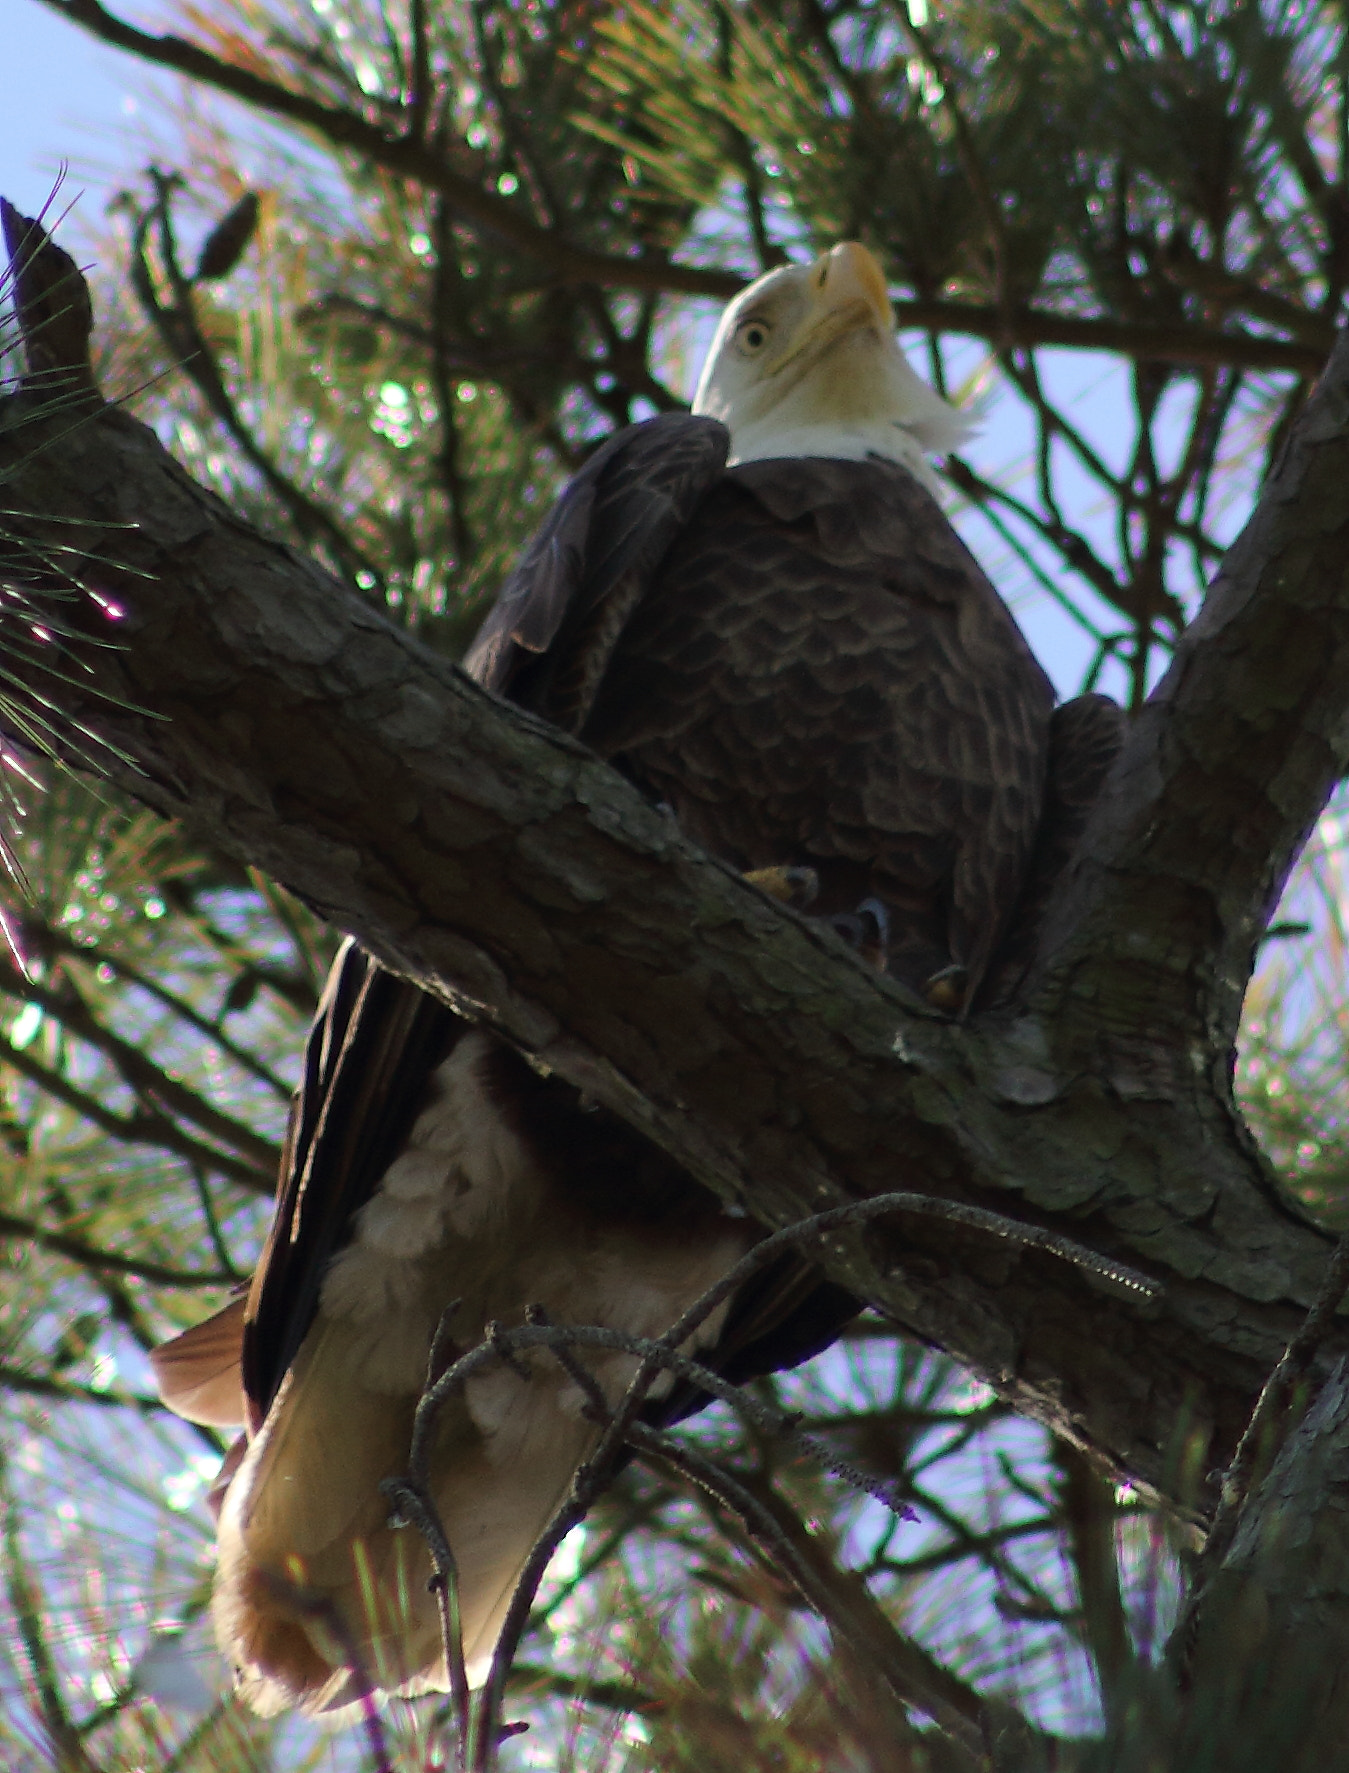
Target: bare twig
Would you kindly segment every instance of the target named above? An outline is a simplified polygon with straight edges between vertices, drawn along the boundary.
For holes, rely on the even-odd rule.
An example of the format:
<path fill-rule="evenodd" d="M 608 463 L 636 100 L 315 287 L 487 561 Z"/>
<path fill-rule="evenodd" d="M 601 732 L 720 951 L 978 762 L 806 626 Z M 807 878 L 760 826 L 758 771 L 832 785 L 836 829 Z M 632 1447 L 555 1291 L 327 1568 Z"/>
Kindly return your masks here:
<path fill-rule="evenodd" d="M 521 1346 L 546 1346 L 590 1401 L 590 1413 L 605 1425 L 594 1453 L 578 1468 L 570 1491 L 534 1545 L 517 1584 L 496 1647 L 489 1676 L 472 1721 L 469 1773 L 493 1773 L 502 1732 L 501 1716 L 506 1684 L 543 1575 L 564 1537 L 584 1519 L 624 1463 L 629 1448 L 659 1453 L 733 1508 L 769 1547 L 810 1605 L 835 1627 L 838 1623 L 822 1590 L 775 1526 L 771 1517 L 735 1479 L 692 1449 L 636 1420 L 636 1413 L 658 1371 L 664 1367 L 705 1386 L 772 1431 L 790 1431 L 790 1418 L 761 1404 L 699 1364 L 654 1341 L 600 1328 L 551 1325 L 539 1307 L 530 1307 L 528 1324 L 512 1332 L 498 1329 L 444 1376 L 464 1379 L 466 1366 L 480 1358 L 510 1359 Z M 599 1383 L 572 1351 L 575 1346 L 622 1350 L 639 1356 L 638 1371 L 617 1408 L 610 1411 Z M 945 1730 L 948 1721 L 930 1694 L 903 1696 L 939 1718 Z M 429 1539 L 433 1557 L 446 1536 L 432 1506 Z M 880 1495 L 880 1485 L 840 1463 L 865 1489 Z M 410 1488 L 403 1480 L 383 1485 L 386 1494 L 402 1498 Z M 978 1740 L 967 1724 L 965 1748 Z M 794 1437 L 817 1452 L 821 1451 L 805 1436 Z"/>
<path fill-rule="evenodd" d="M 1139 1272 L 1051 1232 L 972 1205 L 900 1191 L 857 1202 L 802 1220 L 765 1238 L 693 1303 L 656 1342 L 600 1327 L 564 1328 L 534 1322 L 512 1331 L 495 1330 L 492 1338 L 461 1357 L 424 1393 L 417 1410 L 409 1462 L 409 1480 L 423 1485 L 435 1423 L 447 1397 L 502 1349 L 511 1353 L 529 1347 L 589 1346 L 629 1353 L 655 1362 L 732 1403 L 748 1395 L 723 1381 L 710 1369 L 677 1352 L 714 1310 L 749 1278 L 794 1246 L 899 1211 L 940 1218 L 1053 1254 L 1148 1300 L 1157 1296 L 1159 1287 Z M 743 1406 L 759 1413 L 764 1407 L 749 1399 Z"/>
<path fill-rule="evenodd" d="M 471 1702 L 465 1663 L 459 1596 L 458 1566 L 437 1509 L 428 1492 L 404 1479 L 383 1479 L 378 1487 L 396 1511 L 390 1524 L 414 1526 L 426 1542 L 436 1571 L 429 1585 L 436 1596 L 440 1618 L 455 1735 L 456 1768 L 463 1772 L 471 1733 Z"/>
<path fill-rule="evenodd" d="M 493 1323 L 484 1340 L 434 1377 L 447 1334 L 447 1313 L 436 1332 L 428 1385 L 417 1407 L 406 1476 L 387 1485 L 387 1494 L 413 1497 L 418 1509 L 435 1521 L 436 1547 L 447 1553 L 449 1540 L 430 1500 L 429 1467 L 436 1426 L 447 1400 L 481 1368 L 499 1359 L 516 1369 L 515 1356 L 528 1348 L 547 1348 L 586 1394 L 591 1413 L 606 1425 L 594 1453 L 578 1471 L 571 1491 L 534 1547 L 516 1590 L 496 1651 L 481 1714 L 474 1722 L 474 1773 L 490 1765 L 481 1756 L 491 1754 L 507 1672 L 540 1580 L 557 1544 L 583 1517 L 611 1478 L 632 1435 L 638 1412 L 658 1371 L 668 1371 L 727 1403 L 759 1430 L 788 1440 L 831 1472 L 900 1513 L 905 1507 L 888 1484 L 877 1481 L 797 1429 L 796 1419 L 761 1401 L 679 1350 L 716 1308 L 748 1278 L 794 1245 L 899 1209 L 929 1213 L 1050 1251 L 1150 1298 L 1157 1289 L 1142 1276 L 1055 1235 L 977 1208 L 916 1195 L 890 1194 L 812 1217 L 765 1239 L 690 1306 L 661 1338 L 655 1340 L 600 1326 L 550 1325 L 541 1307 L 530 1307 L 525 1325 L 510 1330 Z M 571 1352 L 579 1347 L 626 1353 L 637 1358 L 637 1370 L 617 1408 L 611 1412 L 600 1386 Z M 447 1661 L 455 1654 L 447 1639 Z"/>
<path fill-rule="evenodd" d="M 527 1306 L 524 1324 L 512 1329 L 490 1324 L 485 1339 L 438 1374 L 448 1342 L 452 1306 L 442 1317 L 433 1340 L 426 1389 L 417 1407 L 406 1475 L 381 1484 L 403 1518 L 419 1526 L 430 1550 L 442 1598 L 455 1594 L 453 1551 L 431 1495 L 429 1466 L 438 1418 L 448 1399 L 482 1367 L 499 1360 L 528 1380 L 516 1356 L 530 1348 L 547 1349 L 587 1399 L 587 1413 L 603 1427 L 593 1454 L 577 1469 L 571 1489 L 534 1545 L 513 1593 L 478 1707 L 469 1705 L 457 1611 L 448 1599 L 442 1617 L 448 1667 L 470 1773 L 492 1773 L 501 1732 L 501 1710 L 508 1676 L 544 1573 L 558 1546 L 612 1481 L 630 1448 L 657 1449 L 686 1471 L 703 1470 L 698 1456 L 637 1420 L 657 1373 L 668 1371 L 727 1403 L 758 1430 L 787 1440 L 829 1470 L 898 1512 L 908 1512 L 889 1484 L 878 1482 L 797 1429 L 798 1421 L 681 1351 L 713 1312 L 749 1278 L 791 1248 L 899 1210 L 937 1216 L 1054 1254 L 1146 1298 L 1158 1291 L 1144 1276 L 1053 1233 L 973 1206 L 909 1193 L 893 1193 L 810 1217 L 764 1239 L 685 1311 L 658 1340 L 601 1326 L 554 1325 L 541 1305 Z M 632 1355 L 637 1369 L 615 1408 L 575 1351 L 586 1348 Z M 715 1478 L 702 1475 L 759 1533 L 776 1534 L 753 1498 L 717 1467 Z M 801 1584 L 789 1547 L 784 1565 Z M 970 1749 L 979 1747 L 967 1722 L 962 1723 Z M 810 1599 L 808 1571 L 802 1591 Z"/>
<path fill-rule="evenodd" d="M 562 1331 L 561 1336 L 547 1344 L 558 1362 L 587 1398 L 589 1412 L 603 1427 L 597 1446 L 575 1473 L 571 1489 L 533 1548 L 514 1593 L 497 1642 L 478 1717 L 472 1773 L 492 1773 L 501 1732 L 501 1716 L 506 1683 L 531 1613 L 540 1582 L 563 1538 L 582 1521 L 616 1476 L 624 1460 L 637 1412 L 662 1364 L 655 1358 L 655 1345 L 641 1353 L 637 1369 L 616 1409 L 611 1410 L 599 1381 L 572 1353 L 563 1326 L 550 1326 L 543 1306 L 527 1307 L 527 1331 Z M 498 1354 L 509 1331 L 490 1339 Z"/>
<path fill-rule="evenodd" d="M 972 1205 L 908 1192 L 892 1192 L 804 1219 L 765 1238 L 684 1313 L 660 1340 L 663 1346 L 676 1347 L 684 1343 L 715 1308 L 751 1276 L 793 1246 L 896 1211 L 940 1218 L 1029 1247 L 1037 1248 L 1150 1300 L 1161 1292 L 1157 1284 L 1139 1272 L 1050 1231 Z"/>
<path fill-rule="evenodd" d="M 534 1545 L 519 1578 L 499 1636 L 475 1718 L 470 1753 L 470 1773 L 494 1773 L 502 1730 L 502 1711 L 506 1682 L 531 1612 L 538 1587 L 553 1556 L 567 1534 L 582 1521 L 612 1477 L 614 1468 L 604 1472 L 594 1459 L 579 1467 L 571 1490 Z"/>
<path fill-rule="evenodd" d="M 464 1652 L 457 1562 L 429 1488 L 408 1478 L 392 1478 L 381 1481 L 379 1488 L 393 1506 L 391 1525 L 413 1524 L 425 1539 L 436 1571 L 429 1585 L 437 1599 L 455 1735 L 456 1770 L 465 1773 L 471 1728 L 471 1703 Z M 428 1356 L 426 1386 L 431 1389 L 439 1378 L 447 1350 L 453 1345 L 452 1322 L 463 1301 L 455 1299 L 443 1309 L 434 1334 Z"/>

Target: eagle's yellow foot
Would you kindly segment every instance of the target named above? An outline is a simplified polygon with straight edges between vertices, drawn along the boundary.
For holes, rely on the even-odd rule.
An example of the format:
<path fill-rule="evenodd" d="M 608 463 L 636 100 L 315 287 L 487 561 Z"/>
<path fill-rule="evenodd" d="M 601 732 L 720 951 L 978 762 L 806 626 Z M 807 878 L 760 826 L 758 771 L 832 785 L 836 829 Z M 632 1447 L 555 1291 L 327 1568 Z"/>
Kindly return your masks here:
<path fill-rule="evenodd" d="M 854 948 L 861 958 L 882 971 L 886 970 L 889 956 L 890 922 L 888 910 L 883 901 L 875 897 L 868 897 L 859 904 L 854 912 L 832 915 L 822 920 Z"/>
<path fill-rule="evenodd" d="M 928 977 L 921 988 L 921 994 L 932 1007 L 951 1013 L 960 1010 L 964 1002 L 968 979 L 968 969 L 958 964 L 953 964 Z"/>
<path fill-rule="evenodd" d="M 773 898 L 800 911 L 806 911 L 818 895 L 819 881 L 815 870 L 805 866 L 776 866 L 746 872 L 743 878 Z"/>

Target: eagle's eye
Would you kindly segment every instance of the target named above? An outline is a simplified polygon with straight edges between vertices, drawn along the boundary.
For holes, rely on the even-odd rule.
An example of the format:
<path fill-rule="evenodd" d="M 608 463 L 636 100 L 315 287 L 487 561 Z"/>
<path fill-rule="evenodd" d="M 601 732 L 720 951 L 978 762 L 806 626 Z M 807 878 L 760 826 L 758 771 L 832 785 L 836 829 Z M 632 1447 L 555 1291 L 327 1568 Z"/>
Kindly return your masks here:
<path fill-rule="evenodd" d="M 770 327 L 762 320 L 752 319 L 741 323 L 736 331 L 735 342 L 738 349 L 747 354 L 756 354 L 766 346 L 770 333 Z"/>

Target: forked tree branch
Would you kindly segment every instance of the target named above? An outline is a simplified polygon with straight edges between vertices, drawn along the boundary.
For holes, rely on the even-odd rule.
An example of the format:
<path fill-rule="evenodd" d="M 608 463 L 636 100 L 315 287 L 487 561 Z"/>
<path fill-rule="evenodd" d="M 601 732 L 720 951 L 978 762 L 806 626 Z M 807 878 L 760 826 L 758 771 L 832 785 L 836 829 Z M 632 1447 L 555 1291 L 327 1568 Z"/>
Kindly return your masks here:
<path fill-rule="evenodd" d="M 1170 667 L 1134 726 L 1110 796 L 1098 810 L 1078 863 L 1049 915 L 1055 982 L 1049 1001 L 1061 1010 L 1070 1000 L 1118 1004 L 1125 1028 L 1189 1023 L 1211 1062 L 1226 1063 L 1257 942 L 1277 904 L 1284 882 L 1333 786 L 1349 769 L 1349 341 L 1342 335 L 1246 527 L 1223 561 L 1198 617 L 1181 636 Z"/>

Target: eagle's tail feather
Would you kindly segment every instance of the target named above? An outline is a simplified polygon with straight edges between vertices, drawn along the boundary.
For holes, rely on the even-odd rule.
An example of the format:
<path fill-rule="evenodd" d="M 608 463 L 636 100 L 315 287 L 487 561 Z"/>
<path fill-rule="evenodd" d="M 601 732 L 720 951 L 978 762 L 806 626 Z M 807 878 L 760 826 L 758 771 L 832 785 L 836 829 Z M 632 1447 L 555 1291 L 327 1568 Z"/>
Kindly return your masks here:
<path fill-rule="evenodd" d="M 329 1320 L 311 1337 L 229 1491 L 220 1524 L 220 1557 L 214 1604 L 217 1637 L 241 1673 L 246 1698 L 266 1716 L 296 1704 L 311 1712 L 339 1709 L 372 1689 L 410 1693 L 448 1686 L 430 1556 L 415 1529 L 391 1530 L 378 1481 L 406 1469 L 415 1398 L 376 1393 L 353 1382 L 346 1326 Z M 529 1386 L 505 1369 L 488 1379 L 481 1395 L 451 1400 L 442 1419 L 432 1469 L 432 1489 L 459 1569 L 459 1600 L 466 1660 L 473 1684 L 485 1678 L 501 1625 L 524 1564 L 595 1438 L 595 1429 L 570 1409 L 558 1409 L 558 1386 L 544 1367 Z"/>

